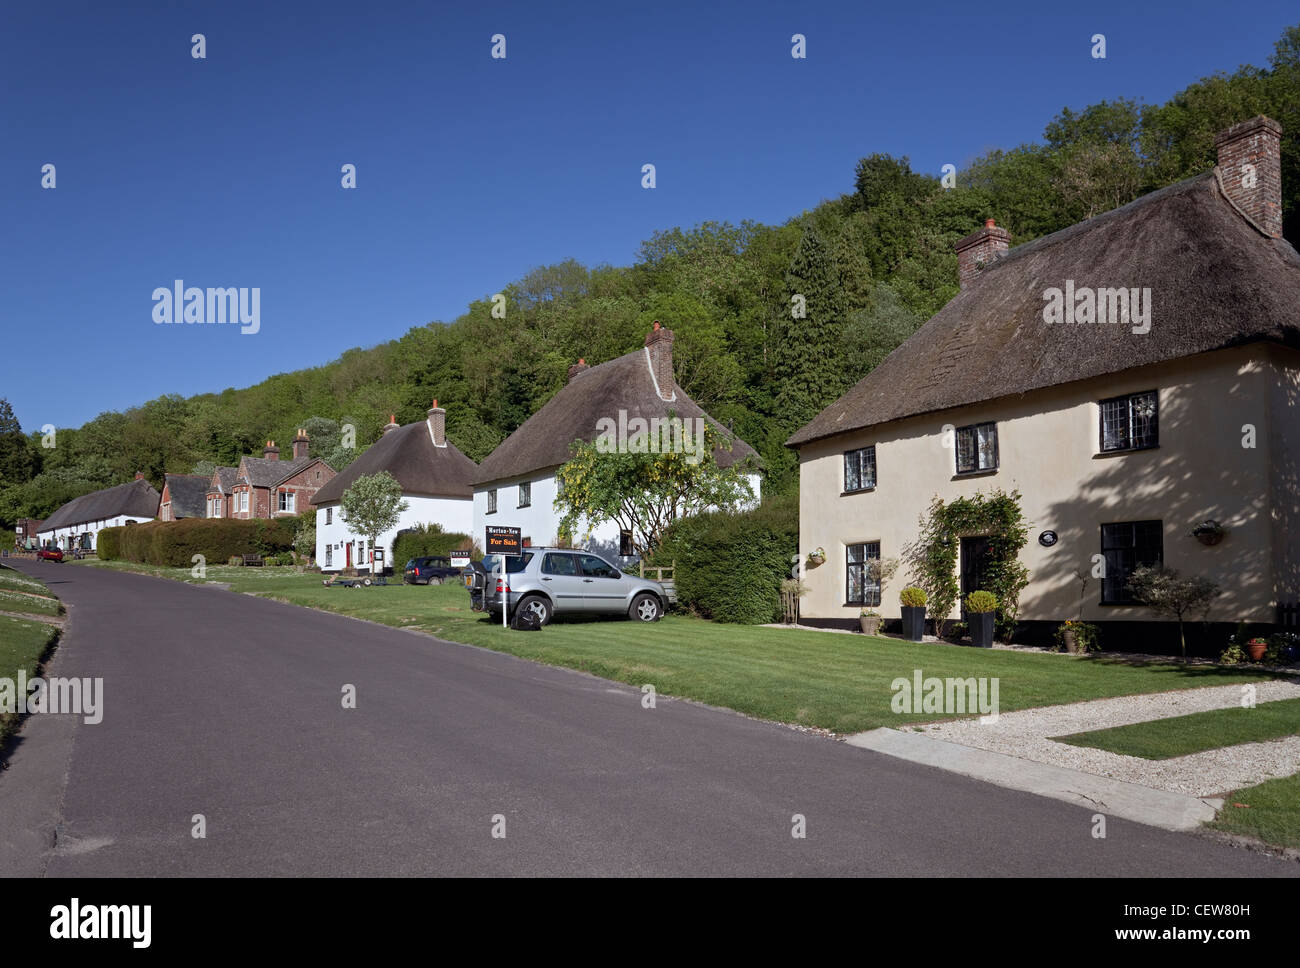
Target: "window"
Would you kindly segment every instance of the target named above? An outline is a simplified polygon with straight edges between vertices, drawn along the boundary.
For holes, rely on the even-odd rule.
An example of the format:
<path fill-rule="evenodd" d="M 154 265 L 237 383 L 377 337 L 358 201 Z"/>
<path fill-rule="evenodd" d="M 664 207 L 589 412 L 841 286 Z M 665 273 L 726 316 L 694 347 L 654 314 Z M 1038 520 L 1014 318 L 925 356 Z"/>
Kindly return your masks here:
<path fill-rule="evenodd" d="M 522 508 L 530 506 L 531 502 L 531 483 L 527 482 L 518 484 L 518 507 Z"/>
<path fill-rule="evenodd" d="M 365 549 L 366 549 L 366 542 L 360 539 L 357 543 L 357 565 L 364 565 L 367 561 Z"/>
<path fill-rule="evenodd" d="M 242 512 L 248 512 L 248 492 L 245 490 L 238 493 L 238 501 L 239 503 L 238 510 Z"/>
<path fill-rule="evenodd" d="M 527 553 L 522 555 L 513 555 L 505 556 L 507 574 L 516 574 L 524 571 L 535 554 Z M 484 567 L 490 574 L 500 570 L 501 556 L 493 554 L 484 556 L 483 563 Z"/>
<path fill-rule="evenodd" d="M 848 545 L 846 549 L 847 575 L 846 590 L 846 603 L 850 605 L 877 606 L 881 605 L 881 588 L 879 582 L 873 580 L 868 572 L 869 561 L 880 558 L 880 541 Z"/>
<path fill-rule="evenodd" d="M 219 518 L 223 516 L 223 499 L 219 497 L 214 499 L 214 506 L 215 514 L 214 516 Z"/>
<path fill-rule="evenodd" d="M 332 567 L 333 549 L 333 544 L 327 544 L 325 550 L 325 567 L 327 568 Z"/>
<path fill-rule="evenodd" d="M 1136 602 L 1126 584 L 1135 569 L 1143 565 L 1157 565 L 1163 562 L 1162 521 L 1146 521 L 1103 524 L 1101 528 L 1101 548 L 1105 561 L 1105 576 L 1102 581 L 1101 604 L 1128 604 Z"/>
<path fill-rule="evenodd" d="M 634 536 L 632 531 L 628 530 L 620 530 L 620 547 L 619 554 L 623 557 L 629 557 L 635 554 Z"/>
<path fill-rule="evenodd" d="M 278 497 L 278 508 L 280 511 L 293 512 L 295 505 L 295 492 L 290 491 L 288 492 L 279 492 Z"/>
<path fill-rule="evenodd" d="M 582 572 L 585 576 L 593 578 L 615 578 L 619 576 L 619 572 L 612 566 L 600 558 L 592 555 L 580 555 Z"/>
<path fill-rule="evenodd" d="M 486 513 L 492 514 L 497 512 L 497 489 L 492 489 L 487 492 L 487 509 Z"/>
<path fill-rule="evenodd" d="M 997 430 L 995 421 L 958 428 L 956 434 L 956 469 L 958 474 L 973 473 L 996 470 L 999 462 L 998 453 Z"/>
<path fill-rule="evenodd" d="M 1158 392 L 1153 390 L 1100 401 L 1100 448 L 1102 452 L 1145 449 L 1158 446 Z"/>
<path fill-rule="evenodd" d="M 876 484 L 876 457 L 874 445 L 860 449 L 844 453 L 844 483 L 843 490 L 847 493 L 874 488 Z"/>
<path fill-rule="evenodd" d="M 333 508 L 326 508 L 325 524 L 328 525 L 332 524 L 332 516 Z"/>
<path fill-rule="evenodd" d="M 564 576 L 576 576 L 578 572 L 578 565 L 576 557 L 570 554 L 547 553 L 543 558 L 542 571 L 546 574 Z"/>

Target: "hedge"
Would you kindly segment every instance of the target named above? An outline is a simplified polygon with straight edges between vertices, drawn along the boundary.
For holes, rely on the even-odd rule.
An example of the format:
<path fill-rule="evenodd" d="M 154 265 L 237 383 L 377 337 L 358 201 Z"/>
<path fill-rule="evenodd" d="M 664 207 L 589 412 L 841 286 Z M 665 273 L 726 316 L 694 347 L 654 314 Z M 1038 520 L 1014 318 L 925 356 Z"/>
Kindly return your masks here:
<path fill-rule="evenodd" d="M 210 519 L 196 518 L 167 522 L 149 522 L 100 530 L 96 539 L 97 555 L 101 560 L 121 559 L 163 567 L 191 567 L 195 554 L 202 554 L 209 565 L 223 563 L 232 557 L 248 554 L 268 555 L 291 550 L 297 526 L 296 518 L 262 519 Z"/>
<path fill-rule="evenodd" d="M 453 532 L 446 532 L 438 523 L 420 524 L 415 528 L 402 530 L 395 538 L 391 550 L 390 565 L 396 571 L 401 571 L 407 561 L 418 557 L 429 556 L 448 557 L 452 550 L 471 549 L 473 543 L 469 535 Z"/>
<path fill-rule="evenodd" d="M 678 605 L 720 622 L 759 624 L 780 620 L 780 582 L 790 577 L 791 559 L 798 551 L 798 495 L 789 495 L 774 499 L 752 511 L 737 513 L 716 512 L 683 519 L 670 526 L 652 562 L 657 565 L 676 565 L 675 580 Z"/>

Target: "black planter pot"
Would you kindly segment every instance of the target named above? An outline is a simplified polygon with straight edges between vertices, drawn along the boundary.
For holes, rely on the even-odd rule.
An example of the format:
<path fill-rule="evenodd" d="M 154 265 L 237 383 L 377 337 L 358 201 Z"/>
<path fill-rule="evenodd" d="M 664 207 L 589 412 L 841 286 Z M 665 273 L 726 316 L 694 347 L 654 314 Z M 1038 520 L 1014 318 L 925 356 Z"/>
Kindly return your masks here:
<path fill-rule="evenodd" d="M 902 620 L 902 632 L 905 639 L 918 642 L 923 640 L 925 614 L 926 610 L 925 606 L 913 607 L 901 606 Z"/>
<path fill-rule="evenodd" d="M 992 648 L 996 615 L 995 611 L 986 613 L 969 613 L 968 622 L 973 646 L 983 648 Z"/>

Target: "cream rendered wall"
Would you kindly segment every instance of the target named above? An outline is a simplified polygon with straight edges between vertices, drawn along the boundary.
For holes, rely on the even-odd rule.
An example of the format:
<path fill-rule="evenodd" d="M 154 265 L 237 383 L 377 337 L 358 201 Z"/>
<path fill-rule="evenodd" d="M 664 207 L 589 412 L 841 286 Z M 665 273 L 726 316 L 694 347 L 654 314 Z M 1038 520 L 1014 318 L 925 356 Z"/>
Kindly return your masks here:
<path fill-rule="evenodd" d="M 995 489 L 1019 490 L 1031 534 L 1020 558 L 1030 571 L 1030 583 L 1021 596 L 1022 620 L 1158 620 L 1147 607 L 1099 605 L 1100 582 L 1090 579 L 1081 603 L 1076 569 L 1090 575 L 1103 523 L 1162 519 L 1165 563 L 1184 572 L 1210 576 L 1225 588 L 1209 616 L 1211 620 L 1273 621 L 1274 572 L 1284 560 L 1295 576 L 1297 552 L 1273 550 L 1294 541 L 1284 531 L 1299 519 L 1294 504 L 1298 438 L 1294 370 L 1285 382 L 1267 347 L 1255 346 L 1217 352 L 977 405 L 902 420 L 808 445 L 800 454 L 800 553 L 803 560 L 817 546 L 826 549 L 826 563 L 804 569 L 810 590 L 800 606 L 803 617 L 854 619 L 859 606 L 845 606 L 846 544 L 879 539 L 883 557 L 899 557 L 917 532 L 917 521 L 935 494 L 947 500 Z M 1098 439 L 1099 400 L 1154 388 L 1159 390 L 1159 446 L 1151 450 L 1101 456 Z M 956 480 L 952 441 L 945 443 L 944 424 L 959 426 L 997 420 L 1000 460 L 997 472 Z M 877 485 L 874 491 L 842 496 L 843 451 L 876 444 Z M 1216 547 L 1204 547 L 1188 533 L 1207 516 L 1218 519 L 1231 533 Z M 905 566 L 883 589 L 881 612 L 887 617 L 899 617 L 898 592 L 908 583 Z M 1270 406 L 1276 410 L 1284 395 L 1290 403 L 1288 432 L 1268 431 Z M 1289 480 L 1292 505 L 1284 515 L 1269 506 Z M 1289 447 L 1287 470 L 1270 469 L 1271 452 Z M 1046 528 L 1058 532 L 1059 542 L 1049 549 L 1038 545 L 1037 535 Z M 1243 448 L 1243 424 L 1259 428 L 1255 449 Z"/>
<path fill-rule="evenodd" d="M 1268 448 L 1270 456 L 1270 506 L 1273 530 L 1273 594 L 1276 601 L 1300 602 L 1300 352 L 1275 346 L 1270 351 L 1271 387 L 1268 411 Z"/>

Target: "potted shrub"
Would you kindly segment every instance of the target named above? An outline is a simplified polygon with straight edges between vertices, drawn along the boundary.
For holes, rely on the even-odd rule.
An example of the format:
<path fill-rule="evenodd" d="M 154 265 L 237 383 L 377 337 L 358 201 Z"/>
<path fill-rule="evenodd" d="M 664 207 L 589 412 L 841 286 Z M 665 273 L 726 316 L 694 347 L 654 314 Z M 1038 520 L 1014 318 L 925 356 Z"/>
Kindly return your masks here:
<path fill-rule="evenodd" d="M 1268 643 L 1264 638 L 1256 637 L 1249 640 L 1246 646 L 1246 651 L 1252 661 L 1257 662 L 1262 660 L 1268 648 Z"/>
<path fill-rule="evenodd" d="M 926 592 L 921 588 L 913 586 L 901 590 L 900 597 L 902 619 L 903 637 L 911 641 L 923 641 L 926 605 L 928 600 Z"/>
<path fill-rule="evenodd" d="M 981 648 L 992 648 L 994 629 L 998 603 L 996 596 L 987 591 L 980 590 L 971 593 L 967 596 L 966 605 L 972 645 Z"/>
<path fill-rule="evenodd" d="M 883 618 L 879 613 L 873 610 L 863 608 L 860 613 L 860 624 L 861 630 L 864 634 L 873 636 L 878 634 Z"/>
<path fill-rule="evenodd" d="M 825 552 L 823 548 L 819 547 L 808 555 L 807 563 L 814 568 L 824 563 L 825 559 Z"/>
<path fill-rule="evenodd" d="M 1085 654 L 1098 648 L 1097 640 L 1099 631 L 1097 626 L 1077 620 L 1068 620 L 1058 627 L 1055 634 L 1058 651 L 1064 651 L 1070 654 Z"/>

